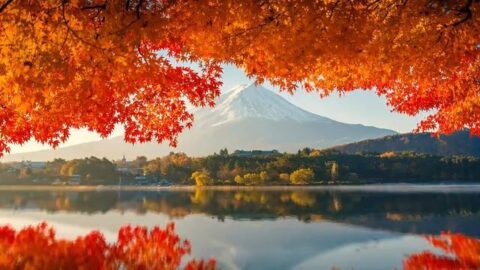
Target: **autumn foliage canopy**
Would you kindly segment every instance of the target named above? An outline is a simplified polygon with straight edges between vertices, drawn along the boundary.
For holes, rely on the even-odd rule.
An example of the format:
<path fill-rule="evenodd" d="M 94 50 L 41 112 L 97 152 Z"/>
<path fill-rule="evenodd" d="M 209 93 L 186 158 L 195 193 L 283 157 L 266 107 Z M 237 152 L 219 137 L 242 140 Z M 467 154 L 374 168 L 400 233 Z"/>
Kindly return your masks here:
<path fill-rule="evenodd" d="M 85 236 L 79 237 L 74 240 L 64 240 L 56 238 L 54 229 L 45 223 L 34 226 L 30 226 L 17 231 L 8 226 L 0 227 L 0 269 L 97 269 L 112 270 L 117 269 L 134 270 L 149 269 L 168 270 L 179 269 L 183 257 L 191 252 L 190 242 L 181 240 L 174 231 L 174 223 L 168 224 L 165 230 L 157 227 L 150 230 L 143 227 L 123 226 L 118 233 L 118 240 L 114 243 L 108 243 L 100 232 L 94 231 Z M 184 270 L 212 270 L 217 268 L 214 259 L 208 261 L 194 260 L 185 263 Z"/>
<path fill-rule="evenodd" d="M 32 139 L 55 146 L 67 139 L 71 128 L 87 128 L 107 137 L 117 123 L 125 127 L 125 138 L 127 142 L 168 141 L 174 145 L 178 134 L 194 120 L 187 108 L 188 103 L 197 106 L 213 105 L 214 98 L 219 95 L 221 64 L 232 63 L 242 68 L 259 83 L 268 80 L 282 89 L 293 92 L 300 87 L 324 96 L 336 91 L 342 93 L 359 89 L 371 90 L 386 97 L 393 110 L 411 115 L 426 111 L 431 114 L 419 124 L 419 130 L 436 130 L 445 134 L 468 127 L 473 134 L 480 134 L 480 0 L 315 0 L 263 0 L 259 1 L 215 0 L 204 1 L 160 0 L 0 0 L 0 152 L 7 150 L 10 144 L 22 143 Z M 200 67 L 193 69 L 188 61 Z"/>

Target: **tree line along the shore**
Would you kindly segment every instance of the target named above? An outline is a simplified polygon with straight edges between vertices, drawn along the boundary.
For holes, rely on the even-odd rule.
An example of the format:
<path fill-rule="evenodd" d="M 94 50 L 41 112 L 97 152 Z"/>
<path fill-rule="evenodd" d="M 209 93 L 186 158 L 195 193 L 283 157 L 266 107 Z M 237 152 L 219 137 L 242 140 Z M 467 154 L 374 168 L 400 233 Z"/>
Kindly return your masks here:
<path fill-rule="evenodd" d="M 436 156 L 411 152 L 399 152 L 346 154 L 330 150 L 318 150 L 305 148 L 294 154 L 271 151 L 237 151 L 230 154 L 226 148 L 217 153 L 204 157 L 191 157 L 183 153 L 171 153 L 166 156 L 151 159 L 141 156 L 131 161 L 123 160 L 114 161 L 93 157 L 69 160 L 58 159 L 35 166 L 28 162 L 4 163 L 0 165 L 0 184 L 68 184 L 75 178 L 77 184 L 107 185 L 118 184 L 139 184 L 200 185 L 289 185 L 358 183 L 375 182 L 398 182 L 402 181 L 423 182 L 442 181 L 473 182 L 480 179 L 480 161 L 477 157 L 465 156 Z"/>

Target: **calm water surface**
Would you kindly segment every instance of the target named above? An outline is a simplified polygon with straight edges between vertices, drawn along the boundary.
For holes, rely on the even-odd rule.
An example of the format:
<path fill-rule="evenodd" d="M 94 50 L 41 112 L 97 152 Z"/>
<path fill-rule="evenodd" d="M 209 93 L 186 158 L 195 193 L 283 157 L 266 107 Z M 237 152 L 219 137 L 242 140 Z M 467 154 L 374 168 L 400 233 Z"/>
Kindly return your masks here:
<path fill-rule="evenodd" d="M 227 191 L 203 189 L 191 190 L 129 190 L 64 191 L 0 190 L 0 223 L 12 225 L 18 228 L 45 220 L 56 227 L 60 236 L 70 238 L 84 234 L 93 229 L 102 231 L 108 239 L 115 239 L 118 228 L 126 224 L 153 226 L 175 221 L 178 234 L 192 242 L 192 256 L 206 258 L 215 257 L 223 269 L 330 269 L 334 266 L 343 269 L 393 269 L 402 267 L 402 262 L 408 255 L 428 249 L 435 251 L 424 238 L 425 234 L 437 235 L 444 230 L 462 234 L 475 238 L 480 238 L 480 185 L 454 186 L 379 185 L 358 187 L 338 187 L 315 189 L 245 190 L 231 190 Z"/>

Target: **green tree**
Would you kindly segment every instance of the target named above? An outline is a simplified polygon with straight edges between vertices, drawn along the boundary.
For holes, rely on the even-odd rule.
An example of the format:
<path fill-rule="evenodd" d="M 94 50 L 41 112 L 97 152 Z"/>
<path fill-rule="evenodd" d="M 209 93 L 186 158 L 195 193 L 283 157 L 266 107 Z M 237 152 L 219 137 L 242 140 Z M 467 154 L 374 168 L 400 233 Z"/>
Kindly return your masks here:
<path fill-rule="evenodd" d="M 112 162 L 105 158 L 101 159 L 94 157 L 88 158 L 71 160 L 67 162 L 61 167 L 60 171 L 61 175 L 66 176 L 71 176 L 77 174 L 84 178 L 88 175 L 94 180 L 115 180 L 117 175 L 115 166 Z"/>
<path fill-rule="evenodd" d="M 137 168 L 142 168 L 146 165 L 148 161 L 147 157 L 143 156 L 137 156 L 135 160 L 132 161 L 132 164 Z"/>
<path fill-rule="evenodd" d="M 50 176 L 57 176 L 61 174 L 61 168 L 66 164 L 66 160 L 58 158 L 51 161 L 47 162 L 46 166 L 44 170 L 44 174 Z"/>
<path fill-rule="evenodd" d="M 144 167 L 144 173 L 147 175 L 161 175 L 161 158 L 156 158 L 154 159 L 149 161 Z"/>
<path fill-rule="evenodd" d="M 166 178 L 171 181 L 181 182 L 186 181 L 190 178 L 193 170 L 193 160 L 184 153 L 175 153 L 171 152 L 170 154 L 166 156 L 161 158 L 157 158 L 148 162 L 144 167 L 144 173 L 148 175 L 153 175 L 162 176 Z"/>
<path fill-rule="evenodd" d="M 228 149 L 226 148 L 222 149 L 221 149 L 219 153 L 220 156 L 224 156 L 224 157 L 229 155 Z"/>

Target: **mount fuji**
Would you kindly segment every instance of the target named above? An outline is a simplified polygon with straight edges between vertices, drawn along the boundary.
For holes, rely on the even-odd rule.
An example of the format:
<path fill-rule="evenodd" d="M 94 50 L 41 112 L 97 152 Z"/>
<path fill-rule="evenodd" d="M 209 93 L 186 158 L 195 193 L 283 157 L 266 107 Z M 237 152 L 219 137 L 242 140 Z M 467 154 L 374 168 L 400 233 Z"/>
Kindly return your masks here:
<path fill-rule="evenodd" d="M 115 137 L 99 141 L 85 143 L 57 149 L 6 155 L 1 161 L 36 160 L 51 160 L 55 158 L 61 158 L 70 159 L 90 156 L 105 157 L 112 159 L 118 159 L 125 155 L 127 159 L 132 159 L 138 156 L 143 155 L 150 158 L 165 155 L 172 151 L 181 151 L 193 156 L 209 155 L 223 148 L 227 148 L 231 151 L 236 149 L 253 150 L 270 150 L 274 149 L 284 152 L 295 152 L 303 147 L 325 148 L 343 144 L 395 134 L 395 131 L 356 124 L 346 124 L 308 112 L 290 103 L 279 95 L 261 86 L 255 85 L 243 85 L 235 88 L 221 95 L 216 101 L 217 105 L 213 108 L 201 108 L 194 111 L 195 120 L 192 128 L 183 132 L 179 137 L 177 148 L 171 148 L 166 144 L 149 143 L 133 145 L 125 143 L 122 137 Z"/>

